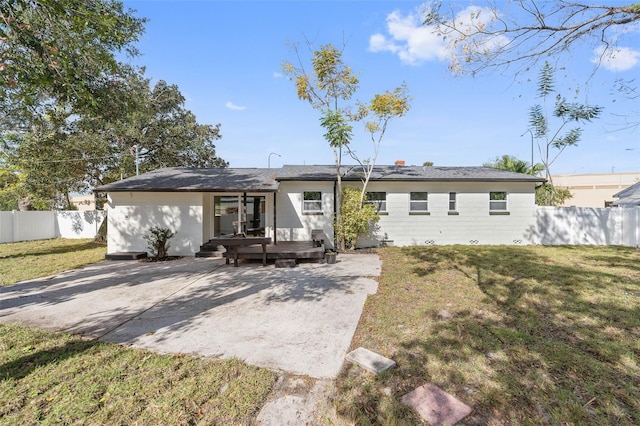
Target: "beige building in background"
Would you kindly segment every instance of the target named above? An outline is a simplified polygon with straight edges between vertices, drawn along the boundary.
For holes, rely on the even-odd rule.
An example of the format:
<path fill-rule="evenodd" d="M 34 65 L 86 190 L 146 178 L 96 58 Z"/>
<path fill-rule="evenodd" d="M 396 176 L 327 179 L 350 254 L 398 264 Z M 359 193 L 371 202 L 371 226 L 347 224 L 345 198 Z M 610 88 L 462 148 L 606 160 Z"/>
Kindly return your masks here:
<path fill-rule="evenodd" d="M 77 210 L 82 211 L 95 210 L 96 208 L 95 198 L 94 194 L 85 195 L 81 195 L 77 194 L 78 195 L 73 195 L 69 197 L 72 204 L 76 206 Z"/>
<path fill-rule="evenodd" d="M 588 174 L 556 175 L 552 177 L 555 186 L 569 189 L 574 196 L 565 202 L 564 206 L 589 207 L 606 207 L 614 200 L 613 195 L 640 181 L 640 172 L 619 172 L 614 173 Z"/>

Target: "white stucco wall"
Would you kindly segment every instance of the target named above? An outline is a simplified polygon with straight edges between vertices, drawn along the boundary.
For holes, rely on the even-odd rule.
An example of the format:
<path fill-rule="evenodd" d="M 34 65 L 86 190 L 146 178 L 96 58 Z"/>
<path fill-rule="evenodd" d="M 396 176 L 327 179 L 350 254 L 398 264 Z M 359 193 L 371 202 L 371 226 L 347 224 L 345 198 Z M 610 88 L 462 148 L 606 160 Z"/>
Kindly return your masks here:
<path fill-rule="evenodd" d="M 111 253 L 123 251 L 148 251 L 144 236 L 149 234 L 149 229 L 154 226 L 173 230 L 178 232 L 170 241 L 169 255 L 177 255 L 186 256 L 195 255 L 203 241 L 203 194 L 176 192 L 168 193 L 134 192 L 109 192 L 108 235 L 107 253 Z"/>
<path fill-rule="evenodd" d="M 527 233 L 535 223 L 536 217 L 534 183 L 483 183 L 473 182 L 467 183 L 441 182 L 437 183 L 419 182 L 415 183 L 399 182 L 371 182 L 368 187 L 368 191 L 379 191 L 387 193 L 387 213 L 380 216 L 378 236 L 393 240 L 393 244 L 398 246 L 419 245 L 474 244 L 528 244 Z M 489 191 L 503 191 L 508 193 L 508 215 L 492 215 L 489 211 Z M 420 214 L 410 214 L 409 209 L 410 192 L 428 192 L 428 215 Z M 448 210 L 449 192 L 457 192 L 457 215 L 451 215 Z M 363 240 L 360 245 L 374 245 L 375 241 Z"/>
<path fill-rule="evenodd" d="M 311 239 L 311 232 L 315 229 L 323 229 L 325 234 L 325 246 L 333 247 L 334 232 L 333 221 L 333 209 L 334 189 L 333 182 L 281 182 L 277 196 L 277 240 L 282 241 L 307 241 Z M 304 191 L 320 191 L 322 195 L 322 212 L 318 214 L 302 214 L 303 195 Z"/>

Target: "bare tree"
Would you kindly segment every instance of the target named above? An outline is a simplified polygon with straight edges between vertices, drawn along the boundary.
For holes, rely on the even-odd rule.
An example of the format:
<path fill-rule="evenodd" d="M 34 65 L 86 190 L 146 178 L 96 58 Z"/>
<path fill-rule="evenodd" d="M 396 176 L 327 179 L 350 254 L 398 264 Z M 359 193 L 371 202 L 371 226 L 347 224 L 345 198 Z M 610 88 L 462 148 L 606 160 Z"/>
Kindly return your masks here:
<path fill-rule="evenodd" d="M 531 68 L 539 61 L 563 54 L 579 42 L 592 42 L 599 55 L 599 62 L 605 61 L 623 52 L 618 44 L 619 38 L 633 23 L 640 22 L 640 2 L 627 5 L 601 5 L 564 0 L 551 1 L 533 0 L 519 0 L 500 4 L 501 9 L 494 3 L 487 7 L 468 6 L 461 14 L 451 8 L 444 12 L 440 1 L 426 5 L 424 24 L 436 27 L 438 32 L 449 44 L 453 52 L 450 59 L 451 72 L 475 74 L 489 67 L 505 68 L 516 67 L 516 73 Z"/>

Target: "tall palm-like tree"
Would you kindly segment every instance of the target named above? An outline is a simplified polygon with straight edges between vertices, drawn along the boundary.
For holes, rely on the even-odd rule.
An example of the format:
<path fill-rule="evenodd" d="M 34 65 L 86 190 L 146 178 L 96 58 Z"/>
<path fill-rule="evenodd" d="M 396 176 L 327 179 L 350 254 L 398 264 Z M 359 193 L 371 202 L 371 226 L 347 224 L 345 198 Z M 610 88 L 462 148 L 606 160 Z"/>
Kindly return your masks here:
<path fill-rule="evenodd" d="M 501 157 L 496 157 L 494 162 L 482 164 L 485 167 L 491 167 L 514 172 L 535 175 L 544 170 L 544 166 L 539 163 L 532 165 L 525 161 L 510 155 L 504 155 Z"/>

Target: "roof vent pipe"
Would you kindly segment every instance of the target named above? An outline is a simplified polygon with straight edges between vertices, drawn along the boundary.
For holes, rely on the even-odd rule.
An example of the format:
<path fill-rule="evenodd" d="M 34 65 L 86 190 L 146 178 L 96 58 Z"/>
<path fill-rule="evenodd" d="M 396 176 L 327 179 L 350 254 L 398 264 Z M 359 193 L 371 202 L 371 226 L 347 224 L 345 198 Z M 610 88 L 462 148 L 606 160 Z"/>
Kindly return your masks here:
<path fill-rule="evenodd" d="M 395 162 L 395 166 L 402 167 L 406 166 L 405 165 L 405 161 L 403 160 L 396 160 Z"/>

